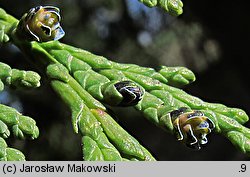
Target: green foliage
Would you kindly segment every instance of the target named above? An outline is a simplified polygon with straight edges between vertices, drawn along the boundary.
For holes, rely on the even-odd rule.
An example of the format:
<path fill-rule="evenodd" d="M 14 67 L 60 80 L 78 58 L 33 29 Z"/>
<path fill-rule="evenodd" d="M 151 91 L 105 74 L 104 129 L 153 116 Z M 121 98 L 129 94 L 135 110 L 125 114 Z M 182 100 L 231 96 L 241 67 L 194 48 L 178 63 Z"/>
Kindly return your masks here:
<path fill-rule="evenodd" d="M 3 84 L 5 84 L 12 87 L 17 88 L 23 87 L 24 88 L 35 88 L 40 86 L 40 76 L 36 73 L 32 71 L 24 71 L 16 69 L 12 69 L 6 64 L 0 62 L 0 71 L 1 69 L 0 76 L 0 91 L 3 90 Z"/>
<path fill-rule="evenodd" d="M 144 88 L 146 92 L 141 102 L 137 104 L 136 109 L 142 112 L 144 116 L 157 125 L 172 133 L 173 133 L 173 127 L 171 118 L 169 113 L 181 107 L 186 107 L 195 110 L 201 110 L 207 117 L 211 118 L 216 126 L 215 131 L 224 135 L 229 138 L 229 140 L 245 153 L 249 153 L 249 129 L 241 125 L 248 121 L 248 117 L 244 111 L 240 109 L 227 107 L 221 104 L 209 103 L 205 102 L 198 98 L 190 95 L 180 89 L 172 87 L 166 84 L 181 85 L 186 84 L 195 80 L 193 73 L 189 70 L 181 67 L 173 68 L 164 67 L 158 72 L 150 68 L 146 68 L 135 65 L 115 63 L 103 57 L 95 55 L 81 49 L 57 42 L 56 41 L 45 43 L 39 43 L 39 46 L 43 47 L 54 59 L 60 59 L 65 66 L 72 74 L 82 87 L 86 89 L 92 96 L 101 101 L 103 101 L 101 96 L 96 95 L 97 91 L 91 91 L 91 88 L 98 87 L 100 88 L 95 90 L 103 91 L 102 87 L 107 83 L 111 81 L 124 80 L 131 80 Z M 233 134 L 241 137 L 241 141 L 233 136 L 232 137 L 232 132 L 237 132 L 237 134 Z M 71 63 L 80 63 L 85 66 L 81 68 L 80 65 L 71 65 Z M 95 84 L 94 79 L 100 81 Z"/>
<path fill-rule="evenodd" d="M 10 130 L 12 131 L 14 136 L 23 139 L 26 137 L 33 139 L 38 137 L 39 133 L 38 126 L 37 128 L 36 123 L 32 118 L 22 115 L 13 108 L 0 104 L 0 160 L 9 161 L 25 160 L 25 156 L 18 150 L 8 147 L 4 139 L 2 138 L 8 138 L 10 135 Z M 4 90 L 4 84 L 13 88 L 34 88 L 40 86 L 40 76 L 36 73 L 32 71 L 24 71 L 16 69 L 11 69 L 11 67 L 6 64 L 0 62 L 0 91 Z M 0 8 L 0 45 L 9 41 L 11 33 L 16 25 L 18 21 L 13 17 L 7 14 L 4 10 Z"/>
<path fill-rule="evenodd" d="M 10 161 L 15 160 L 15 161 L 20 160 L 25 160 L 24 156 L 21 152 L 17 150 L 12 148 L 8 148 L 6 143 L 3 138 L 8 138 L 10 135 L 10 129 L 14 136 L 20 139 L 24 139 L 26 137 L 32 139 L 38 138 L 39 132 L 37 125 L 36 127 L 36 123 L 32 118 L 22 115 L 13 108 L 0 104 L 0 160 L 6 160 Z M 36 73 L 32 71 L 24 71 L 15 69 L 11 69 L 8 65 L 0 62 L 0 91 L 4 90 L 4 84 L 5 84 L 13 88 L 34 88 L 40 86 L 40 76 Z"/>
<path fill-rule="evenodd" d="M 173 134 L 175 134 L 174 121 L 170 113 L 183 107 L 193 110 L 198 110 L 203 112 L 205 116 L 211 119 L 215 125 L 215 131 L 225 136 L 238 148 L 246 154 L 250 154 L 250 130 L 242 125 L 248 121 L 248 117 L 244 111 L 240 109 L 227 107 L 221 104 L 209 103 L 190 95 L 177 87 L 189 84 L 191 82 L 195 81 L 195 76 L 193 72 L 183 67 L 168 67 L 164 66 L 158 71 L 151 68 L 147 68 L 132 64 L 126 64 L 114 62 L 109 60 L 104 57 L 96 55 L 84 50 L 56 41 L 52 41 L 40 43 L 35 41 L 28 41 L 29 37 L 24 36 L 20 36 L 22 28 L 14 28 L 18 21 L 0 9 L 0 42 L 4 43 L 9 39 L 29 57 L 30 61 L 36 64 L 47 76 L 50 81 L 52 87 L 62 99 L 70 108 L 72 115 L 72 123 L 74 131 L 82 135 L 83 153 L 84 160 L 155 160 L 153 156 L 134 138 L 127 132 L 109 115 L 105 105 L 117 106 L 127 98 L 117 90 L 116 84 L 122 81 L 130 81 L 133 88 L 137 87 L 142 90 L 143 94 L 142 100 L 134 107 L 139 111 L 149 120 L 158 126 Z M 10 133 L 8 128 L 11 127 L 15 136 L 23 138 L 25 135 L 35 139 L 38 135 L 38 130 L 33 119 L 21 115 L 12 108 L 0 104 L 0 135 L 6 139 Z M 3 83 L 15 86 L 35 87 L 39 86 L 39 77 L 36 73 L 14 70 L 4 64 L 0 63 L 0 90 L 3 89 Z M 176 16 L 182 13 L 182 2 L 173 0 L 139 0 L 150 7 L 158 5 L 162 7 L 169 13 Z M 0 156 L 7 160 L 16 158 L 19 156 L 8 155 L 7 145 L 4 140 L 0 139 Z"/>
<path fill-rule="evenodd" d="M 17 24 L 18 21 L 13 17 L 7 14 L 4 10 L 0 8 L 0 47 L 2 43 L 5 43 L 9 41 L 9 36 L 11 32 Z"/>
<path fill-rule="evenodd" d="M 39 131 L 35 121 L 32 118 L 25 116 L 22 115 L 13 108 L 0 104 L 0 119 L 2 126 L 0 126 L 2 128 L 1 131 L 4 138 L 7 138 L 10 134 L 8 129 L 7 128 L 7 127 L 11 128 L 14 135 L 15 136 L 22 139 L 26 137 L 25 136 L 30 138 L 33 139 L 37 138 L 39 134 Z"/>
<path fill-rule="evenodd" d="M 0 104 L 0 135 L 2 135 L 2 137 L 7 138 L 10 134 L 8 127 L 11 127 L 12 130 L 14 135 L 15 136 L 22 139 L 26 136 L 30 137 L 32 139 L 37 138 L 39 134 L 39 131 L 34 120 L 29 117 L 25 116 L 24 116 L 19 113 L 14 109 L 10 107 Z M 26 71 L 14 69 L 12 69 L 6 64 L 0 62 L 0 91 L 2 91 L 4 87 L 4 83 L 5 84 L 14 88 L 32 88 L 39 87 L 40 85 L 40 76 L 36 73 L 32 71 Z"/>
<path fill-rule="evenodd" d="M 23 161 L 25 160 L 25 156 L 18 150 L 11 148 L 8 147 L 4 139 L 0 137 L 0 161 Z"/>
<path fill-rule="evenodd" d="M 105 107 L 101 103 L 96 100 L 77 83 L 69 74 L 67 69 L 61 64 L 50 64 L 47 69 L 47 74 L 52 80 L 51 84 L 54 89 L 70 107 L 72 114 L 72 122 L 75 132 L 78 133 L 79 129 L 83 137 L 83 152 L 85 160 L 123 160 L 124 157 L 131 159 L 146 160 L 155 160 L 139 143 L 139 142 L 130 135 L 113 120 L 105 111 Z"/>
<path fill-rule="evenodd" d="M 138 0 L 143 3 L 149 7 L 153 7 L 158 6 L 162 8 L 171 15 L 176 16 L 181 15 L 183 11 L 182 6 L 183 8 L 183 4 L 181 0 Z"/>

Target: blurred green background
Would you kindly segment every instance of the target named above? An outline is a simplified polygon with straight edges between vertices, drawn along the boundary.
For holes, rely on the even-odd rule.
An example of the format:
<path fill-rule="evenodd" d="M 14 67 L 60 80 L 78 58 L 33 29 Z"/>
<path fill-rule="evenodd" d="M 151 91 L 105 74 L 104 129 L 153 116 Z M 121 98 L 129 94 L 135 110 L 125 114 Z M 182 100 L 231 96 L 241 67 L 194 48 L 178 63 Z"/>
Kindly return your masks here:
<path fill-rule="evenodd" d="M 217 0 L 189 1 L 184 1 L 184 14 L 179 17 L 172 17 L 159 8 L 149 8 L 135 0 L 35 0 L 23 0 L 19 1 L 11 0 L 0 0 L 0 7 L 4 8 L 7 12 L 19 18 L 31 8 L 40 5 L 52 5 L 60 8 L 62 16 L 62 25 L 67 35 L 61 41 L 90 51 L 96 54 L 101 55 L 118 62 L 138 64 L 144 66 L 157 68 L 161 65 L 172 66 L 186 66 L 195 72 L 197 81 L 183 89 L 189 93 L 210 102 L 222 103 L 228 106 L 242 108 L 250 115 L 250 84 L 248 63 L 250 58 L 249 50 L 250 28 L 248 8 L 229 0 L 226 4 Z M 24 152 L 28 160 L 82 160 L 81 145 L 81 136 L 73 133 L 70 118 L 70 113 L 68 109 L 50 87 L 48 81 L 42 79 L 42 86 L 38 89 L 26 91 L 5 89 L 0 95 L 0 102 L 15 107 L 24 114 L 32 117 L 36 120 L 40 130 L 40 135 L 38 139 L 33 141 L 28 140 L 24 141 L 17 140 L 12 137 L 8 141 L 10 145 L 16 147 Z M 250 160 L 247 156 L 237 151 L 227 139 L 217 134 L 210 135 L 208 145 L 200 151 L 196 151 L 189 149 L 175 140 L 172 136 L 150 123 L 132 108 L 114 108 L 111 112 L 114 118 L 130 133 L 135 137 L 159 160 Z M 0 60 L 15 68 L 30 70 L 37 70 L 27 62 L 23 56 L 16 47 L 10 44 L 0 47 Z M 250 122 L 246 126 L 250 127 Z"/>

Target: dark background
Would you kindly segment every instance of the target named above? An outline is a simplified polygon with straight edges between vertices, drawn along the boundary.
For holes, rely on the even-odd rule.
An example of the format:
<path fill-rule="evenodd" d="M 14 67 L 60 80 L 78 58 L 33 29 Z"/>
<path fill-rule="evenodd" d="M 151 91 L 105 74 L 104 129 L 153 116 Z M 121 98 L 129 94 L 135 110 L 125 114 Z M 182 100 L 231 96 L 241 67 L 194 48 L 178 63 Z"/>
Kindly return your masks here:
<path fill-rule="evenodd" d="M 217 0 L 189 1 L 184 1 L 184 14 L 178 17 L 172 17 L 159 8 L 149 8 L 141 4 L 136 0 L 65 0 L 61 1 L 43 0 L 38 1 L 28 0 L 17 1 L 11 0 L 0 0 L 0 6 L 19 19 L 24 12 L 35 6 L 42 5 L 53 5 L 60 8 L 63 20 L 62 25 L 66 33 L 63 42 L 82 48 L 116 61 L 126 63 L 132 63 L 155 68 L 161 65 L 174 66 L 186 66 L 196 73 L 197 81 L 183 88 L 189 93 L 210 102 L 222 103 L 228 106 L 242 108 L 249 114 L 250 110 L 249 105 L 250 101 L 249 66 L 249 36 L 250 28 L 248 8 L 243 2 L 237 4 L 233 1 L 222 2 Z M 36 120 L 40 130 L 40 135 L 38 139 L 33 141 L 22 141 L 12 138 L 8 140 L 10 145 L 16 147 L 24 152 L 28 160 L 82 160 L 81 145 L 81 136 L 74 134 L 72 129 L 69 110 L 60 100 L 50 87 L 46 80 L 42 80 L 42 88 L 26 91 L 5 89 L 0 95 L 0 102 L 15 107 L 24 114 L 32 117 Z M 171 136 L 144 119 L 141 114 L 137 112 L 132 108 L 118 108 L 113 110 L 117 120 L 124 128 L 141 142 L 159 160 L 250 160 L 247 156 L 238 151 L 226 138 L 216 134 L 210 135 L 208 145 L 200 151 L 193 151 L 178 142 Z M 20 69 L 37 70 L 27 62 L 21 54 L 12 44 L 0 48 L 0 60 Z M 246 126 L 250 127 L 249 122 Z"/>

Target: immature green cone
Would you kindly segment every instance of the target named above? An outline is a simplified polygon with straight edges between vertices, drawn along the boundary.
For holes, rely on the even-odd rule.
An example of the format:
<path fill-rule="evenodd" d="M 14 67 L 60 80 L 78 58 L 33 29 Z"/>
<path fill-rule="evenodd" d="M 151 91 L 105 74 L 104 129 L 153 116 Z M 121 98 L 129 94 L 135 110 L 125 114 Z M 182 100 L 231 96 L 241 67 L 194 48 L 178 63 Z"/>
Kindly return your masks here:
<path fill-rule="evenodd" d="M 113 82 L 113 84 L 109 85 L 111 88 L 110 87 L 105 89 L 104 94 L 110 101 L 108 102 L 114 102 L 112 101 L 116 99 L 113 99 L 116 91 L 121 95 L 122 99 L 117 105 L 120 106 L 133 106 L 137 104 L 142 98 L 144 94 L 144 90 L 138 85 L 131 81 L 127 81 L 129 80 L 125 81 Z"/>
<path fill-rule="evenodd" d="M 32 8 L 28 13 L 23 16 L 19 23 L 17 29 L 18 27 L 17 33 L 24 38 L 41 42 L 53 40 L 58 40 L 62 38 L 65 34 L 61 26 L 60 25 L 61 18 L 59 12 L 61 11 L 57 8 L 52 6 L 37 6 L 39 7 Z"/>
<path fill-rule="evenodd" d="M 174 133 L 177 138 L 177 140 L 182 142 L 188 146 L 188 147 L 193 148 L 198 150 L 201 149 L 201 145 L 204 145 L 208 143 L 207 135 L 212 132 L 212 131 L 215 127 L 215 126 L 212 120 L 210 120 L 207 116 L 206 117 L 202 111 L 190 110 L 188 109 L 190 108 L 182 107 L 178 109 L 171 112 L 170 113 L 171 120 L 173 124 L 174 129 Z"/>

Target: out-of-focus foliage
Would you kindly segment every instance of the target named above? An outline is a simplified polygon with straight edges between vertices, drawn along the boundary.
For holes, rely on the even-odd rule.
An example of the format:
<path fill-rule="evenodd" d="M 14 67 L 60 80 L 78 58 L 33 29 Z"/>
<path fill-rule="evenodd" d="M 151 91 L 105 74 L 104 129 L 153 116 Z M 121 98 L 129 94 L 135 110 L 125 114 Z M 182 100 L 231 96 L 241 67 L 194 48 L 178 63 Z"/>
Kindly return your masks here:
<path fill-rule="evenodd" d="M 157 6 L 163 8 L 165 11 L 174 16 L 178 16 L 178 15 L 182 14 L 183 10 L 182 7 L 183 9 L 183 4 L 181 0 L 138 0 L 143 3 L 149 7 L 153 7 Z"/>

